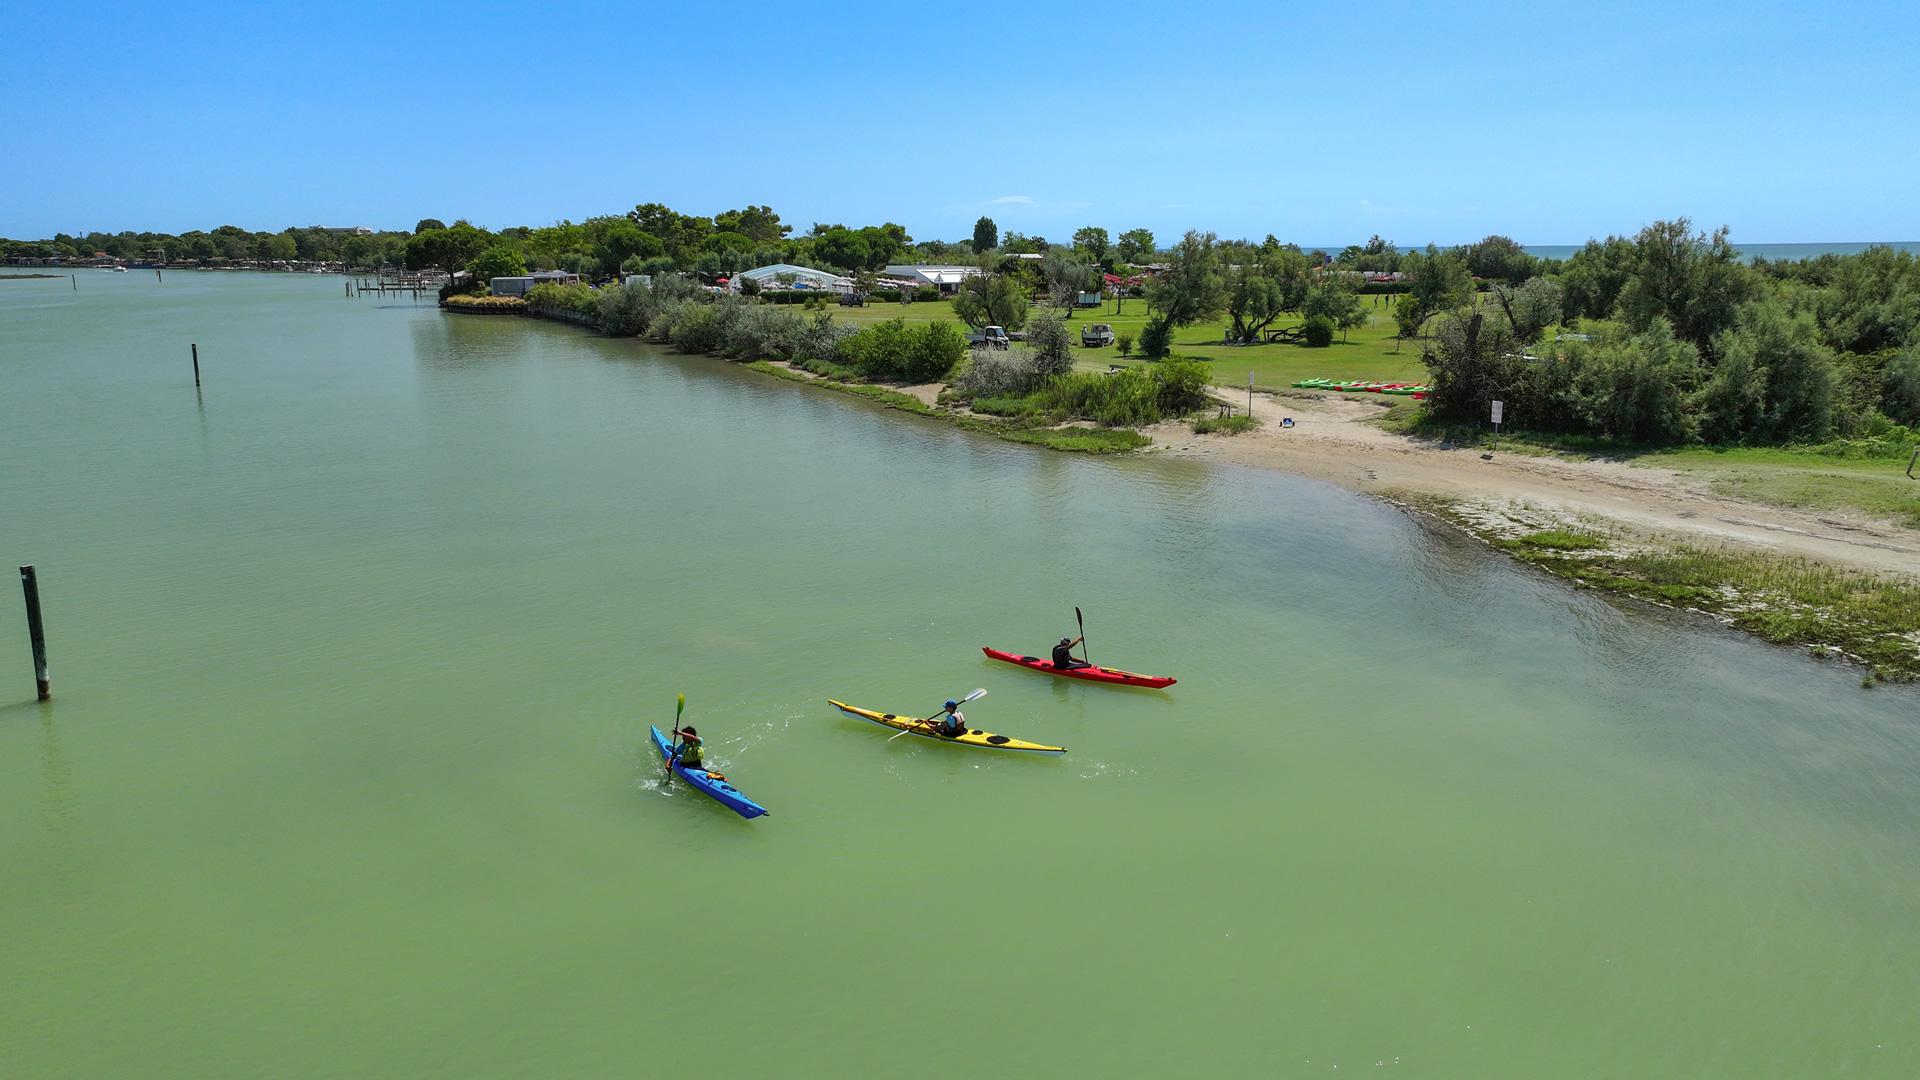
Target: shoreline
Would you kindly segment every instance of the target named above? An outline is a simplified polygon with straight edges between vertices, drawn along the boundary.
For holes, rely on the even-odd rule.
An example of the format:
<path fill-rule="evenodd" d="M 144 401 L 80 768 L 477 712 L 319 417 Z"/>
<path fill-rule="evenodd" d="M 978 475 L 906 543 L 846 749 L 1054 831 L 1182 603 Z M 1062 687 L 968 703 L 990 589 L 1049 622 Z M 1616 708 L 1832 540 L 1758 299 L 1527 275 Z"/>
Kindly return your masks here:
<path fill-rule="evenodd" d="M 905 386 L 844 382 L 768 360 L 728 361 L 772 378 L 848 395 L 976 432 L 1062 452 L 1127 453 L 1208 460 L 1316 479 L 1390 504 L 1407 514 L 1443 523 L 1576 587 L 1595 588 L 1710 618 L 1777 644 L 1805 647 L 1817 659 L 1841 658 L 1865 668 L 1863 683 L 1920 681 L 1920 531 L 1855 515 L 1788 509 L 1712 492 L 1704 481 L 1671 469 L 1501 451 L 1486 460 L 1479 451 L 1388 432 L 1377 425 L 1386 404 L 1375 398 L 1306 391 L 1256 391 L 1255 427 L 1235 434 L 1196 434 L 1188 418 L 1137 429 L 1148 442 L 1137 449 L 1074 443 L 1072 434 L 1087 427 L 1023 428 L 938 402 L 944 384 Z M 1235 388 L 1213 387 L 1228 402 L 1238 397 Z M 1829 600 L 1813 594 L 1816 586 L 1840 592 Z"/>

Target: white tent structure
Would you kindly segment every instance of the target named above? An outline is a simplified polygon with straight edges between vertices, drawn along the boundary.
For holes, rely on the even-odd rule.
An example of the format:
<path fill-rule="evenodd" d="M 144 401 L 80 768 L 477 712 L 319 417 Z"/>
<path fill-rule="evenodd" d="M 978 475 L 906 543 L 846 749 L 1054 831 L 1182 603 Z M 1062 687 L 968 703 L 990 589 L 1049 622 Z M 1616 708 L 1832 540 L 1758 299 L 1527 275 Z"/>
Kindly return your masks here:
<path fill-rule="evenodd" d="M 882 273 L 889 277 L 910 281 L 917 285 L 935 285 L 945 292 L 955 291 L 963 280 L 983 273 L 978 266 L 962 265 L 896 264 L 885 266 Z"/>
<path fill-rule="evenodd" d="M 734 275 L 728 284 L 732 291 L 740 291 L 742 280 L 753 279 L 762 290 L 775 290 L 785 288 L 808 289 L 836 292 L 853 292 L 854 284 L 852 279 L 826 271 L 782 263 L 761 267 Z"/>

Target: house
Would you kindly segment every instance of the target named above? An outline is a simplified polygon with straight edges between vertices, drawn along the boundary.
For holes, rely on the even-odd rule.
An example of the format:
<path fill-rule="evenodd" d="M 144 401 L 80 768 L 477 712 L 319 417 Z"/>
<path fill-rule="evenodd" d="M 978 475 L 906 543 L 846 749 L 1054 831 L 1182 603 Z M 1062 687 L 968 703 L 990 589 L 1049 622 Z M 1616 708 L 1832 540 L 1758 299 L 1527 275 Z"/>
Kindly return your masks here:
<path fill-rule="evenodd" d="M 842 292 L 854 291 L 854 283 L 850 278 L 826 271 L 780 262 L 735 274 L 728 283 L 729 291 L 740 292 L 743 282 L 751 280 L 764 292 L 786 288 Z"/>
<path fill-rule="evenodd" d="M 912 264 L 887 265 L 881 272 L 886 277 L 907 281 L 916 286 L 934 285 L 944 294 L 949 294 L 957 291 L 961 282 L 967 278 L 980 275 L 983 271 L 977 266 L 968 265 Z"/>
<path fill-rule="evenodd" d="M 547 284 L 566 285 L 580 283 L 579 274 L 550 269 L 523 276 L 505 276 L 492 278 L 489 283 L 492 296 L 524 296 L 536 285 Z"/>

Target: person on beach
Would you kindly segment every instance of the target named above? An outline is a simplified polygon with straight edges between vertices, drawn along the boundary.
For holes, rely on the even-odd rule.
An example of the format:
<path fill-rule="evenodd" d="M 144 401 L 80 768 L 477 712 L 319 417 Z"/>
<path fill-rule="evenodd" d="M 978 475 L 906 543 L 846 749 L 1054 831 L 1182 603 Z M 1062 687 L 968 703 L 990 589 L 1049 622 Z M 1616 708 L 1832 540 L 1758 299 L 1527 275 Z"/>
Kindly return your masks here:
<path fill-rule="evenodd" d="M 1087 661 L 1074 657 L 1071 651 L 1073 647 L 1084 642 L 1084 636 L 1071 639 L 1063 637 L 1053 649 L 1052 656 L 1053 667 L 1057 671 L 1083 669 L 1091 666 Z"/>
<path fill-rule="evenodd" d="M 705 770 L 703 743 L 692 724 L 673 732 L 677 741 L 673 748 L 673 757 L 682 767 Z"/>
<path fill-rule="evenodd" d="M 967 725 L 964 716 L 958 709 L 958 701 L 949 699 L 944 704 L 942 713 L 934 722 L 936 732 L 944 737 L 953 738 L 966 733 Z"/>

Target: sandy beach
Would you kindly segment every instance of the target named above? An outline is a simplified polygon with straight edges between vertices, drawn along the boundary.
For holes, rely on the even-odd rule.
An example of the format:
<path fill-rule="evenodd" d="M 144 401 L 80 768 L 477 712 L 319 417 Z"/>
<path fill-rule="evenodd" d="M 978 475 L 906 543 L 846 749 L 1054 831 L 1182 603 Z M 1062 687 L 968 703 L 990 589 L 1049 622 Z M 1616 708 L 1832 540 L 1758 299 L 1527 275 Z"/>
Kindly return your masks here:
<path fill-rule="evenodd" d="M 1291 392 L 1256 395 L 1254 413 L 1263 422 L 1255 430 L 1237 435 L 1196 435 L 1185 422 L 1168 422 L 1144 429 L 1157 444 L 1146 452 L 1286 470 L 1397 501 L 1441 498 L 1494 534 L 1517 533 L 1573 523 L 1634 535 L 1656 536 L 1683 542 L 1734 545 L 1870 571 L 1920 577 L 1920 531 L 1845 514 L 1787 509 L 1715 494 L 1698 475 L 1602 460 L 1574 460 L 1501 451 L 1485 461 L 1478 448 L 1452 447 L 1386 432 L 1376 424 L 1383 407 L 1370 397 Z M 1282 427 L 1282 417 L 1293 418 L 1293 427 Z"/>

